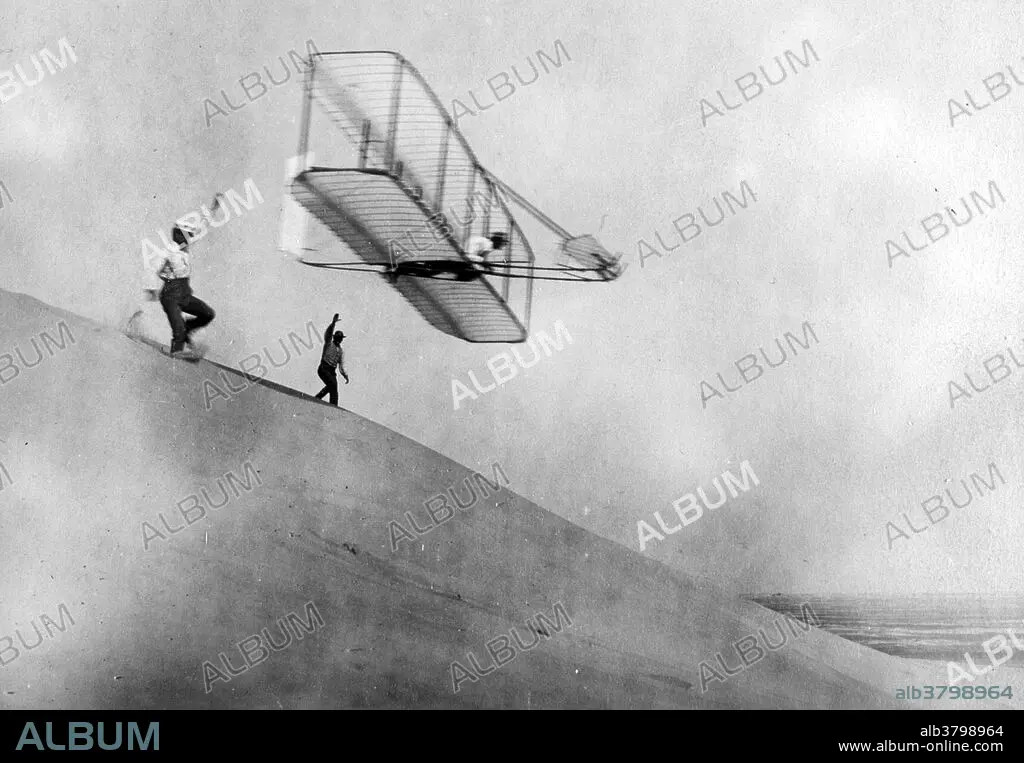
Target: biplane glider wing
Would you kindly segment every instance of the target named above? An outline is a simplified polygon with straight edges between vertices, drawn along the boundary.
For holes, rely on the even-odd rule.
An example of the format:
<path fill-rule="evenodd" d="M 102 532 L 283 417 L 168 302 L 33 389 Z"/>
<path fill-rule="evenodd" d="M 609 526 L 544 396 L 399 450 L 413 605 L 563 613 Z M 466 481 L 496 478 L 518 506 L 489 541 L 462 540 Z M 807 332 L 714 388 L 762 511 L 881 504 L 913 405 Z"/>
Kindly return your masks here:
<path fill-rule="evenodd" d="M 292 185 L 292 195 L 369 265 L 394 265 L 400 262 L 464 259 L 456 242 L 449 235 L 434 236 L 424 225 L 424 216 L 429 216 L 422 206 L 396 179 L 384 171 L 314 168 L 301 173 Z M 485 277 L 468 281 L 400 276 L 389 280 L 429 324 L 443 332 L 470 342 L 520 343 L 527 339 L 527 329 Z M 310 263 L 329 268 L 333 267 L 331 263 Z"/>
<path fill-rule="evenodd" d="M 306 167 L 292 180 L 291 196 L 361 259 L 358 263 L 326 261 L 303 255 L 304 264 L 340 270 L 377 270 L 436 329 L 469 342 L 517 343 L 527 340 L 534 280 L 610 281 L 619 275 L 615 258 L 590 236 L 573 237 L 483 168 L 439 100 L 416 69 L 399 54 L 387 51 L 315 53 L 306 80 L 299 157 L 330 155 L 329 165 Z M 573 264 L 538 268 L 531 245 L 508 204 L 515 203 L 562 241 L 561 250 Z M 498 231 L 508 239 L 504 248 L 490 253 L 485 268 L 478 268 L 465 254 L 471 238 Z M 327 128 L 314 127 L 313 102 L 317 103 Z M 333 144 L 341 136 L 341 148 Z"/>

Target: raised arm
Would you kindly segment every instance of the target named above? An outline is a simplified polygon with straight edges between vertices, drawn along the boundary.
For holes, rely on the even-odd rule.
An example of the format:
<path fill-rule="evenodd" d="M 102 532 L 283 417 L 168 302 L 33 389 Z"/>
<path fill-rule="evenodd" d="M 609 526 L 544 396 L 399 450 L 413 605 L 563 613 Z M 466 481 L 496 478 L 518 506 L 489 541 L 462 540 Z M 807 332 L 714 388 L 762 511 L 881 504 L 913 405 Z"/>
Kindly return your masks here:
<path fill-rule="evenodd" d="M 150 300 L 158 300 L 162 285 L 161 273 L 170 266 L 168 256 L 174 256 L 175 252 L 180 252 L 181 248 L 177 243 L 169 243 L 165 237 L 165 242 L 168 246 L 169 250 L 165 252 L 150 245 L 151 251 L 144 254 L 144 263 L 147 274 L 148 285 L 144 290 Z M 173 227 L 179 229 L 184 235 L 189 248 L 195 243 L 208 235 L 210 229 L 197 211 L 190 213 L 175 221 Z M 222 193 L 217 192 L 214 197 L 211 212 L 216 212 L 220 207 L 225 197 Z"/>
<path fill-rule="evenodd" d="M 326 343 L 330 342 L 336 323 L 339 319 L 339 314 L 336 313 L 333 318 L 331 322 L 325 332 L 324 337 L 324 342 Z"/>
<path fill-rule="evenodd" d="M 213 226 L 208 225 L 199 212 L 191 212 L 175 221 L 175 225 L 185 233 L 190 247 L 195 243 L 207 237 Z M 218 192 L 215 196 L 208 214 L 212 216 L 221 206 L 225 196 Z"/>

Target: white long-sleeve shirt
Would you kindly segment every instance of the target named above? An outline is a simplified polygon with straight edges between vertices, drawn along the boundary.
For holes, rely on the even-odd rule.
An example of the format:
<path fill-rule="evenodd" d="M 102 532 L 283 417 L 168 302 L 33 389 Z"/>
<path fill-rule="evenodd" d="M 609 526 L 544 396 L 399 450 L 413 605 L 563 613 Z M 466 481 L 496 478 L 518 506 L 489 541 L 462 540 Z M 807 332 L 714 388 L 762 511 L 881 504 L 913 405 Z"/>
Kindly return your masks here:
<path fill-rule="evenodd" d="M 189 250 L 185 249 L 167 250 L 163 264 L 157 272 L 158 277 L 162 280 L 166 281 L 181 278 L 190 277 L 192 272 L 191 262 L 190 260 L 191 254 Z"/>
<path fill-rule="evenodd" d="M 167 240 L 168 246 L 163 249 L 159 250 L 160 258 L 153 257 L 149 265 L 155 265 L 155 270 L 150 270 L 150 288 L 159 290 L 165 281 L 191 277 L 192 271 L 191 259 L 192 249 L 196 242 L 209 235 L 212 226 L 208 225 L 202 227 L 206 229 L 199 238 L 195 238 L 200 231 L 184 221 L 176 221 L 175 225 L 185 233 L 189 241 L 188 248 L 177 247 L 172 241 Z"/>
<path fill-rule="evenodd" d="M 467 247 L 466 255 L 471 260 L 478 263 L 482 263 L 486 261 L 486 256 L 494 251 L 493 242 L 488 238 L 481 236 L 475 236 L 470 238 Z"/>

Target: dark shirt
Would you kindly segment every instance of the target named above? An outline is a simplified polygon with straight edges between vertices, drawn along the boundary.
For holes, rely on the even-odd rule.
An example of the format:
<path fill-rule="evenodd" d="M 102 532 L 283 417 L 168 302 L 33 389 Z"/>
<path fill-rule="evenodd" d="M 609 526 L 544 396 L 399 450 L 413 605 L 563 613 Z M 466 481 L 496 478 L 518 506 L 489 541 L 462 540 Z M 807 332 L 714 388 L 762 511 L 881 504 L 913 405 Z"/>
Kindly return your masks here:
<path fill-rule="evenodd" d="M 333 369 L 338 366 L 343 367 L 343 351 L 341 347 L 336 345 L 332 342 L 327 342 L 324 346 L 321 363 Z"/>

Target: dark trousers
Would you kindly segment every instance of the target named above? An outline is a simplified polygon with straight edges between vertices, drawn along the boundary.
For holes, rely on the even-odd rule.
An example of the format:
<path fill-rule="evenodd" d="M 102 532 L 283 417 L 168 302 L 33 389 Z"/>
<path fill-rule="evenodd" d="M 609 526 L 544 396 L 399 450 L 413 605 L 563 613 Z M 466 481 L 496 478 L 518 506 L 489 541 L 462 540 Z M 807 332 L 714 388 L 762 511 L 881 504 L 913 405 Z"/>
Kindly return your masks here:
<path fill-rule="evenodd" d="M 172 331 L 171 352 L 181 351 L 192 332 L 210 323 L 215 318 L 215 312 L 205 303 L 194 296 L 187 277 L 166 281 L 160 295 L 160 302 L 168 318 Z M 183 312 L 195 317 L 186 321 L 183 317 Z"/>
<path fill-rule="evenodd" d="M 326 385 L 316 396 L 317 399 L 321 399 L 329 393 L 329 400 L 331 405 L 337 405 L 338 401 L 338 383 L 335 369 L 321 363 L 318 369 L 318 376 Z"/>

